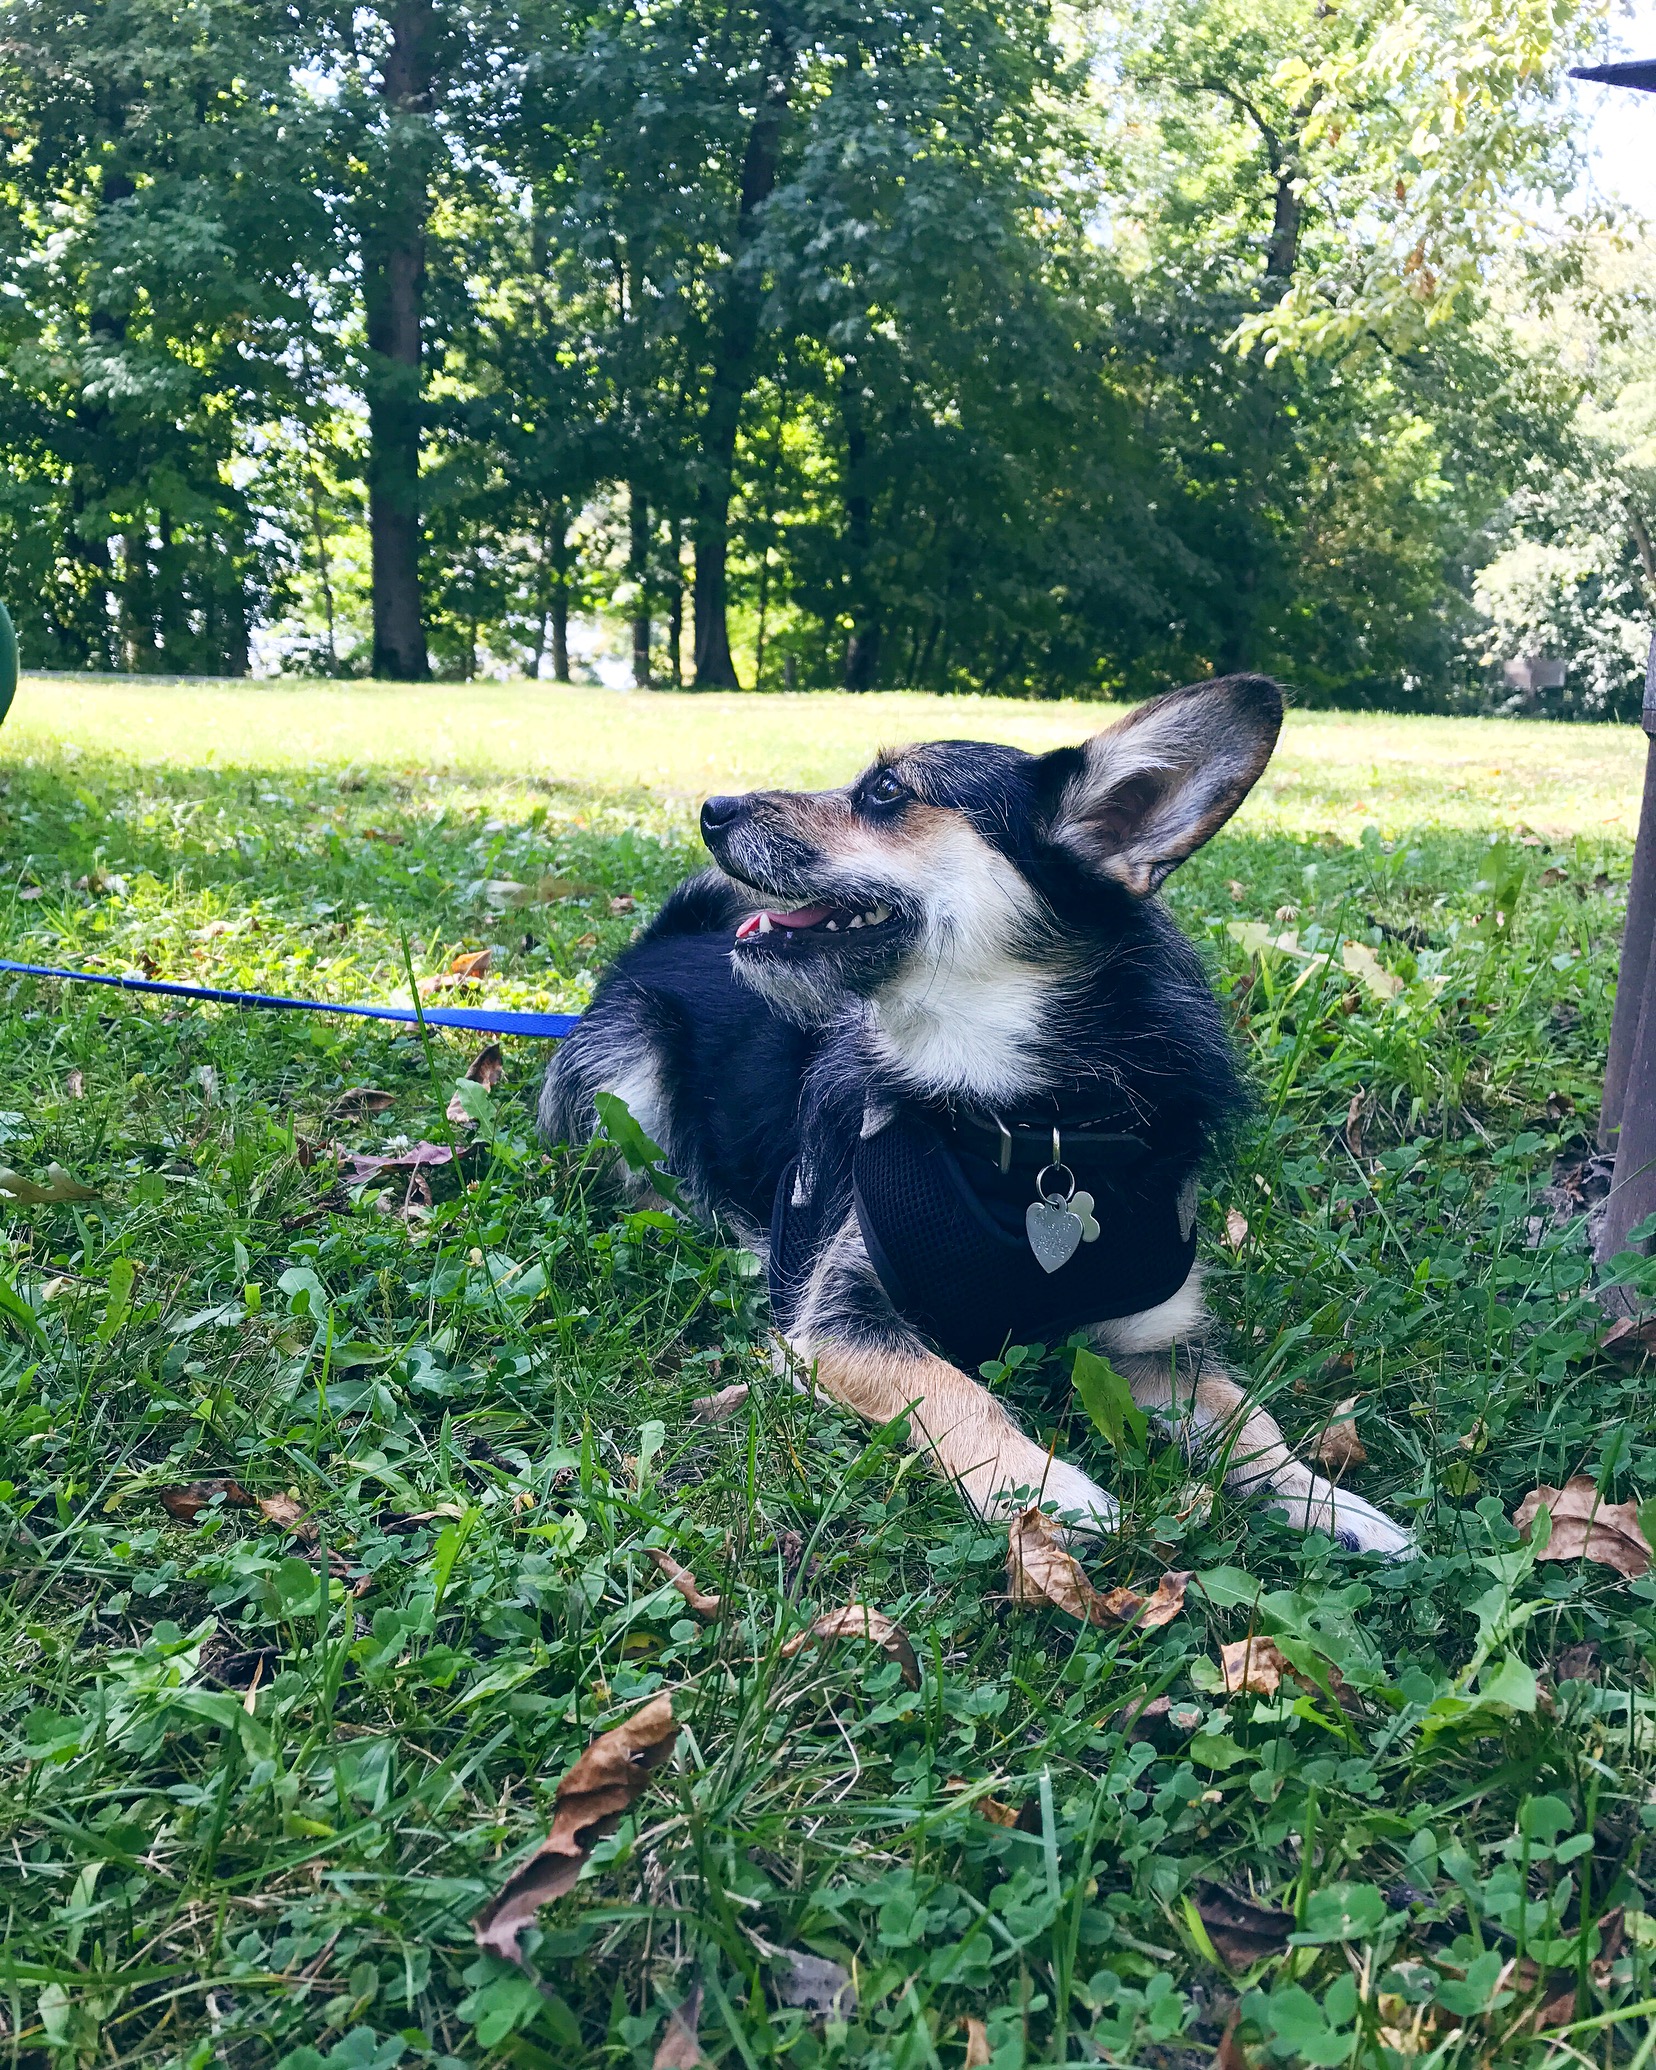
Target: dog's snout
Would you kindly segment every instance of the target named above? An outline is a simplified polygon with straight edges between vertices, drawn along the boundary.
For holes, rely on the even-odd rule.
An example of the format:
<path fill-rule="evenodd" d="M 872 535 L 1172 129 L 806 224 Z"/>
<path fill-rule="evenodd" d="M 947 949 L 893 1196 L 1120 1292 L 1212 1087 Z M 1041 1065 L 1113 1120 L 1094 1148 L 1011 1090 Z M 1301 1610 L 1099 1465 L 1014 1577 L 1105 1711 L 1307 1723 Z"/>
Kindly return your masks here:
<path fill-rule="evenodd" d="M 751 810 L 751 797 L 743 795 L 717 795 L 708 798 L 701 809 L 700 822 L 704 837 L 727 832 Z"/>

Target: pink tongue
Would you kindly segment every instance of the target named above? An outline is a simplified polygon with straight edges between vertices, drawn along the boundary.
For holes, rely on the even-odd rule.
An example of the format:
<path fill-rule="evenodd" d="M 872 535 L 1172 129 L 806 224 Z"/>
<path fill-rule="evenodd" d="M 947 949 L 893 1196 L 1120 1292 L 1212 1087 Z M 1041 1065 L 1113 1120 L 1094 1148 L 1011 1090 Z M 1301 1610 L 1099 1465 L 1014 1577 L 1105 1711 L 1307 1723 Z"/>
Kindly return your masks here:
<path fill-rule="evenodd" d="M 773 927 L 805 929 L 818 925 L 828 918 L 834 909 L 826 904 L 802 908 L 787 912 L 770 911 L 767 915 L 754 914 L 742 923 L 737 932 L 737 939 L 745 939 L 758 933 L 760 917 L 768 917 Z"/>

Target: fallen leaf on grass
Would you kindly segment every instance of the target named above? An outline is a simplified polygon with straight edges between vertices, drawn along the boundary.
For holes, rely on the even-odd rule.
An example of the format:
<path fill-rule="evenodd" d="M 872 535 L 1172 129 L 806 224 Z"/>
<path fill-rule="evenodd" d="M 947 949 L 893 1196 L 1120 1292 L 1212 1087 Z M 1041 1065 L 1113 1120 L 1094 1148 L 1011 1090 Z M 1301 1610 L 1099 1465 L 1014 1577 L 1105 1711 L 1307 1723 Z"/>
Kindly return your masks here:
<path fill-rule="evenodd" d="M 1233 1208 L 1227 1211 L 1225 1222 L 1225 1231 L 1226 1239 L 1233 1251 L 1239 1251 L 1249 1234 L 1249 1225 L 1247 1219 L 1239 1210 Z"/>
<path fill-rule="evenodd" d="M 1353 1159 L 1361 1159 L 1363 1152 L 1363 1139 L 1362 1120 L 1365 1095 L 1360 1087 L 1352 1096 L 1348 1109 L 1344 1130 L 1344 1138 L 1348 1149 Z"/>
<path fill-rule="evenodd" d="M 696 1984 L 679 2006 L 670 2011 L 665 2031 L 653 2057 L 653 2070 L 694 2070 L 704 2060 L 699 2037 L 699 2020 L 703 1993 L 701 1984 Z"/>
<path fill-rule="evenodd" d="M 609 909 L 612 915 L 620 916 L 632 913 L 636 907 L 636 898 L 628 893 L 609 898 Z"/>
<path fill-rule="evenodd" d="M 1283 1953 L 1294 1923 L 1291 1915 L 1262 1907 L 1211 1884 L 1203 1884 L 1195 1897 L 1196 1910 L 1215 1950 L 1232 1970 L 1242 1970 L 1265 1958 Z"/>
<path fill-rule="evenodd" d="M 64 1091 L 67 1096 L 74 1099 L 84 1098 L 85 1086 L 83 1073 L 78 1067 L 67 1072 L 64 1081 Z"/>
<path fill-rule="evenodd" d="M 386 1111 L 394 1105 L 396 1096 L 391 1092 L 368 1086 L 358 1086 L 346 1089 L 333 1103 L 329 1113 L 336 1117 L 375 1114 Z"/>
<path fill-rule="evenodd" d="M 722 1597 L 704 1593 L 693 1574 L 663 1548 L 649 1548 L 649 1556 L 665 1577 L 683 1597 L 688 1607 L 698 1616 L 717 1618 L 722 1612 Z"/>
<path fill-rule="evenodd" d="M 1614 1504 L 1605 1502 L 1593 1478 L 1576 1475 L 1560 1490 L 1544 1483 L 1525 1497 L 1511 1517 L 1515 1527 L 1526 1536 L 1540 1509 L 1547 1508 L 1552 1518 L 1551 1537 L 1537 1557 L 1542 1560 L 1564 1561 L 1583 1558 L 1611 1567 L 1628 1580 L 1644 1577 L 1652 1567 L 1652 1549 L 1640 1524 L 1637 1506 L 1629 1502 Z"/>
<path fill-rule="evenodd" d="M 781 1952 L 782 1968 L 777 1978 L 777 1995 L 782 2005 L 842 2018 L 857 2010 L 857 1995 L 848 1972 L 837 1962 L 810 1954 L 790 1950 Z"/>
<path fill-rule="evenodd" d="M 1149 1598 L 1123 1586 L 1100 1594 L 1065 1544 L 1062 1526 L 1036 1506 L 1016 1517 L 1009 1528 L 1008 1592 L 1014 1602 L 1027 1605 L 1046 1605 L 1092 1625 L 1135 1623 L 1147 1630 L 1161 1628 L 1182 1610 L 1185 1592 L 1192 1577 L 1190 1571 L 1164 1574 Z"/>
<path fill-rule="evenodd" d="M 422 999 L 444 991 L 476 985 L 488 974 L 492 961 L 492 949 L 486 948 L 478 951 L 463 952 L 454 956 L 447 970 L 419 980 L 417 989 Z"/>
<path fill-rule="evenodd" d="M 1213 2061 L 1212 2070 L 1250 2070 L 1247 2055 L 1238 2037 L 1240 2018 L 1240 2006 L 1234 2006 L 1229 2014 Z"/>
<path fill-rule="evenodd" d="M 711 1395 L 695 1399 L 691 1405 L 691 1410 L 696 1419 L 705 1423 L 718 1424 L 728 1420 L 746 1401 L 750 1392 L 749 1383 L 735 1383 Z"/>
<path fill-rule="evenodd" d="M 968 2015 L 963 2022 L 966 2030 L 966 2043 L 963 2070 L 985 2070 L 993 2057 L 984 2020 Z"/>
<path fill-rule="evenodd" d="M 233 1479 L 209 1479 L 186 1484 L 163 1487 L 156 1491 L 157 1499 L 176 1521 L 191 1522 L 217 1499 L 226 1508 L 258 1509 L 271 1523 L 296 1533 L 304 1517 L 303 1508 L 286 1493 L 256 1498 Z"/>
<path fill-rule="evenodd" d="M 1289 1663 L 1272 1640 L 1256 1635 L 1220 1647 L 1220 1664 L 1224 1687 L 1228 1694 L 1249 1693 L 1272 1697 L 1279 1691 L 1282 1674 L 1291 1671 Z"/>
<path fill-rule="evenodd" d="M 430 1167 L 439 1167 L 458 1160 L 465 1155 L 465 1146 L 447 1146 L 421 1141 L 402 1151 L 381 1155 L 349 1152 L 344 1161 L 351 1168 L 346 1175 L 351 1183 L 361 1183 L 385 1171 L 415 1171 Z"/>
<path fill-rule="evenodd" d="M 1342 964 L 1347 973 L 1359 979 L 1375 998 L 1385 1002 L 1394 998 L 1404 989 L 1402 980 L 1382 966 L 1370 947 L 1354 941 L 1346 941 L 1341 950 Z"/>
<path fill-rule="evenodd" d="M 1656 1317 L 1640 1317 L 1622 1316 L 1612 1323 L 1599 1340 L 1599 1349 L 1613 1353 L 1621 1360 L 1635 1364 L 1640 1357 L 1656 1351 Z"/>
<path fill-rule="evenodd" d="M 30 1180 L 8 1168 L 0 1167 L 0 1192 L 20 1204 L 61 1204 L 92 1201 L 100 1198 L 97 1190 L 77 1182 L 58 1164 L 50 1163 L 47 1169 L 47 1178 L 44 1184 Z"/>
<path fill-rule="evenodd" d="M 504 1072 L 502 1052 L 498 1043 L 490 1043 L 481 1050 L 468 1067 L 465 1077 L 468 1081 L 482 1085 L 489 1092 L 500 1086 Z M 469 1112 L 462 1094 L 457 1091 L 447 1103 L 446 1116 L 451 1123 L 469 1127 L 475 1125 L 476 1118 Z"/>
<path fill-rule="evenodd" d="M 1022 1808 L 990 1796 L 977 1799 L 973 1807 L 984 1819 L 1003 1828 L 1010 1829 L 1017 1827 Z"/>
<path fill-rule="evenodd" d="M 1595 1642 L 1587 1641 L 1572 1645 L 1560 1652 L 1553 1664 L 1553 1673 L 1559 1684 L 1567 1681 L 1598 1682 L 1600 1678 L 1600 1648 Z"/>
<path fill-rule="evenodd" d="M 537 1850 L 508 1877 L 503 1887 L 473 1920 L 474 1940 L 483 1951 L 520 1963 L 519 1937 L 535 1920 L 541 1907 L 573 1888 L 594 1844 L 614 1830 L 646 1788 L 653 1771 L 671 1756 L 678 1734 L 670 1693 L 657 1695 L 617 1726 L 595 1738 L 557 1784 L 553 1828 Z"/>
<path fill-rule="evenodd" d="M 851 1604 L 822 1613 L 806 1630 L 792 1636 L 780 1649 L 782 1657 L 792 1658 L 814 1641 L 834 1642 L 842 1638 L 864 1638 L 880 1646 L 901 1668 L 903 1681 L 913 1690 L 922 1686 L 918 1661 L 906 1632 L 884 1613 L 861 1604 Z"/>
<path fill-rule="evenodd" d="M 1337 1405 L 1328 1424 L 1321 1434 L 1314 1455 L 1317 1461 L 1335 1480 L 1348 1469 L 1368 1463 L 1368 1455 L 1355 1426 L 1355 1414 L 1359 1398 L 1351 1397 Z"/>

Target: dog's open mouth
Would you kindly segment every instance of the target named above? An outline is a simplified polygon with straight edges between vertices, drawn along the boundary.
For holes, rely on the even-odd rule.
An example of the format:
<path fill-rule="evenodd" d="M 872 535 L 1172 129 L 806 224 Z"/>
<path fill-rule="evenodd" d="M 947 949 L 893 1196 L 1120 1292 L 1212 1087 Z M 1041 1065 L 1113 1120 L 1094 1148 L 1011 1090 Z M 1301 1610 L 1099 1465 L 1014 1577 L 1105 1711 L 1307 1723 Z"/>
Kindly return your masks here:
<path fill-rule="evenodd" d="M 819 942 L 825 935 L 852 935 L 885 928 L 893 921 L 892 907 L 881 900 L 862 908 L 829 904 L 813 904 L 790 910 L 762 909 L 748 916 L 735 931 L 737 943 L 754 943 L 762 939 L 790 943 L 803 936 Z"/>

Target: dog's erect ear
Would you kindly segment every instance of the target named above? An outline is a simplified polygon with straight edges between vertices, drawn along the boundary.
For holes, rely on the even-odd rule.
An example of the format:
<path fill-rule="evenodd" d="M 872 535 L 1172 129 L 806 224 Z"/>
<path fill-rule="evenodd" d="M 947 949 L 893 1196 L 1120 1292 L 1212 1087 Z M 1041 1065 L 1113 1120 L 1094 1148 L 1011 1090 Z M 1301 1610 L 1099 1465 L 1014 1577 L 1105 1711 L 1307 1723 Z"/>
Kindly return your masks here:
<path fill-rule="evenodd" d="M 1156 890 L 1176 866 L 1212 835 L 1236 810 L 1266 766 L 1278 736 L 1283 710 L 1279 687 L 1264 676 L 1238 675 L 1191 686 L 1153 699 L 1077 750 L 1061 750 L 1049 758 L 1056 782 L 1047 839 L 1090 871 L 1111 878 L 1139 897 Z"/>

